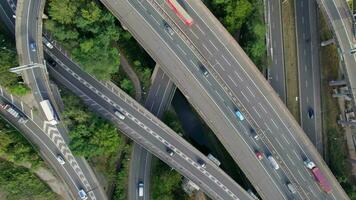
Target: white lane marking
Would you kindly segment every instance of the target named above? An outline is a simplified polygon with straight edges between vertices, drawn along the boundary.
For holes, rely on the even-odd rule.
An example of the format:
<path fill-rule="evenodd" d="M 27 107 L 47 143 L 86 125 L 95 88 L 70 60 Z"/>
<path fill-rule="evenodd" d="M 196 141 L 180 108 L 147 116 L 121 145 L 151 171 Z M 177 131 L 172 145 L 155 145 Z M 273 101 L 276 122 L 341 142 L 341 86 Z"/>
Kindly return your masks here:
<path fill-rule="evenodd" d="M 203 35 L 205 36 L 205 33 L 198 24 L 195 24 L 195 28 L 196 26 L 202 34 Z"/>
<path fill-rule="evenodd" d="M 234 72 L 238 78 L 239 78 L 241 82 L 243 81 L 242 77 L 239 75 L 237 71 L 234 71 Z"/>
<path fill-rule="evenodd" d="M 211 56 L 213 56 L 212 52 L 204 45 L 206 44 L 202 44 L 202 45 Z"/>
<path fill-rule="evenodd" d="M 284 146 L 282 145 L 277 137 L 275 137 L 275 139 L 282 150 L 283 148 L 284 150 Z"/>
<path fill-rule="evenodd" d="M 196 69 L 199 70 L 198 66 L 192 61 L 194 60 L 189 60 Z"/>
<path fill-rule="evenodd" d="M 276 129 L 280 129 L 279 128 L 273 119 L 272 117 L 271 119 L 272 123 L 275 125 Z"/>
<path fill-rule="evenodd" d="M 259 102 L 260 107 L 264 110 L 265 113 L 268 113 L 262 104 Z"/>
<path fill-rule="evenodd" d="M 223 54 L 221 55 L 225 62 L 230 66 L 231 66 L 231 64 L 226 58 Z"/>
<path fill-rule="evenodd" d="M 199 36 L 194 33 L 195 32 L 191 30 L 193 29 L 189 29 L 190 32 L 198 39 L 199 39 Z"/>
<path fill-rule="evenodd" d="M 294 166 L 295 164 L 293 160 L 288 153 L 286 154 L 288 158 L 290 161 L 290 163 L 291 161 Z"/>
<path fill-rule="evenodd" d="M 225 67 L 224 69 L 223 66 L 216 60 L 217 63 L 213 66 L 219 65 L 222 70 L 225 71 Z"/>
<path fill-rule="evenodd" d="M 209 41 L 211 45 L 215 48 L 216 51 L 218 51 L 218 49 L 210 39 L 207 41 Z"/>
<path fill-rule="evenodd" d="M 228 77 L 237 88 L 238 86 L 229 74 Z"/>
<path fill-rule="evenodd" d="M 187 56 L 187 54 L 182 48 L 179 44 L 176 44 L 177 48 L 182 52 L 183 52 L 184 55 Z"/>
<path fill-rule="evenodd" d="M 247 102 L 248 100 L 249 102 L 249 100 L 245 94 L 244 94 L 242 90 L 239 92 L 243 95 Z"/>
<path fill-rule="evenodd" d="M 303 180 L 303 181 L 307 181 L 306 180 L 298 168 L 297 173 L 298 171 L 299 175 Z"/>
<path fill-rule="evenodd" d="M 261 118 L 259 111 L 258 112 L 254 106 L 252 107 L 258 116 L 259 117 Z"/>
<path fill-rule="evenodd" d="M 246 86 L 249 91 L 254 98 L 255 96 L 255 95 L 248 86 Z"/>
<path fill-rule="evenodd" d="M 287 139 L 283 133 L 281 134 L 283 138 L 287 144 L 291 144 L 290 143 Z"/>

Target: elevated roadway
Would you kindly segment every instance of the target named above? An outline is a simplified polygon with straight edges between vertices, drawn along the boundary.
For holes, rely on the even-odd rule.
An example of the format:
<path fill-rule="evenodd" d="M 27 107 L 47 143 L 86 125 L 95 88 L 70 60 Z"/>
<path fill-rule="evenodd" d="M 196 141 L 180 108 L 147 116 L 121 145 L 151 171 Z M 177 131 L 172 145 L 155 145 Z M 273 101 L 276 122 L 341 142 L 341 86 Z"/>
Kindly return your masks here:
<path fill-rule="evenodd" d="M 249 195 L 227 175 L 197 150 L 155 117 L 138 103 L 121 90 L 110 86 L 98 81 L 93 77 L 85 73 L 73 62 L 55 47 L 52 49 L 45 49 L 46 53 L 58 64 L 49 68 L 51 76 L 63 84 L 80 97 L 92 109 L 96 111 L 101 115 L 116 124 L 119 129 L 125 134 L 165 162 L 173 167 L 182 174 L 196 183 L 211 197 L 215 199 L 250 199 Z M 123 120 L 118 119 L 114 114 L 115 110 L 119 110 L 127 117 Z M 202 160 L 207 164 L 206 168 L 201 167 L 197 162 L 198 158 Z M 167 152 L 167 146 L 175 152 L 175 156 L 169 156 Z"/>
<path fill-rule="evenodd" d="M 34 111 L 21 101 L 12 95 L 7 93 L 0 86 L 0 102 L 10 103 L 20 111 L 27 116 L 28 120 L 25 124 L 19 123 L 16 119 L 3 109 L 0 108 L 0 115 L 20 131 L 25 137 L 28 140 L 37 147 L 41 156 L 54 170 L 67 186 L 64 191 L 64 197 L 74 199 L 79 199 L 78 190 L 83 189 L 87 192 L 89 199 L 106 199 L 106 195 L 99 190 L 95 180 L 86 174 L 93 174 L 90 168 L 88 168 L 83 159 L 74 157 L 68 146 L 68 141 L 61 135 L 56 127 L 49 124 L 44 120 L 35 114 Z M 65 160 L 65 164 L 60 164 L 57 159 L 58 155 L 62 156 Z"/>
<path fill-rule="evenodd" d="M 267 83 L 256 68 L 233 39 L 204 6 L 199 1 L 188 1 L 183 5 L 196 22 L 191 28 L 185 26 L 164 1 L 129 1 L 130 6 L 139 11 L 126 8 L 126 1 L 118 2 L 102 1 L 132 33 L 158 63 L 165 61 L 160 54 L 165 54 L 173 48 L 183 63 L 186 57 L 194 55 L 207 66 L 213 77 L 202 81 L 201 74 L 197 73 L 196 61 L 189 66 L 193 69 L 196 82 L 188 86 L 184 84 L 191 74 L 179 75 L 176 69 L 164 69 L 187 97 L 194 107 L 199 107 L 198 111 L 211 127 L 239 165 L 243 169 L 262 197 L 268 199 L 282 199 L 291 198 L 291 195 L 286 188 L 285 184 L 288 180 L 297 185 L 299 198 L 306 199 L 322 198 L 339 199 L 348 199 L 346 195 L 300 127 L 295 121 L 273 90 Z M 314 160 L 333 185 L 334 191 L 331 195 L 324 194 L 303 164 L 303 160 L 307 158 Z M 275 173 L 265 161 L 258 163 L 252 158 L 254 148 L 262 148 L 265 153 L 274 155 L 283 168 Z M 240 143 L 242 136 L 245 140 L 247 131 L 252 125 L 262 137 L 262 142 L 254 142 L 249 139 L 248 143 Z M 195 89 L 202 84 L 212 97 L 222 96 L 220 102 L 216 101 L 212 104 L 207 103 L 211 99 L 204 94 L 197 100 L 195 95 L 189 91 L 207 91 Z M 164 36 L 163 18 L 172 26 L 177 33 L 181 32 L 177 40 L 176 36 Z M 248 120 L 238 124 L 233 113 L 237 106 L 244 113 Z M 199 100 L 205 101 L 204 103 L 214 107 L 218 104 L 219 108 L 213 112 L 199 104 Z M 229 132 L 215 129 L 220 124 L 225 124 L 224 128 L 230 128 Z M 141 31 L 148 26 L 149 31 L 158 34 L 148 36 L 149 32 Z M 241 156 L 248 158 L 246 162 L 241 162 Z M 184 82 L 175 77 L 185 77 Z M 182 71 L 186 70 L 182 65 L 178 65 Z M 238 151 L 231 146 L 239 146 Z M 225 109 L 224 115 L 219 109 Z M 163 50 L 168 44 L 172 46 Z M 187 44 L 181 44 L 182 39 Z M 213 89 L 219 92 L 215 95 Z M 216 115 L 222 118 L 216 120 Z M 158 40 L 165 40 L 164 44 Z M 247 168 L 247 163 L 252 165 Z M 232 106 L 229 98 L 233 101 Z"/>
<path fill-rule="evenodd" d="M 158 118 L 162 118 L 163 115 L 170 105 L 172 99 L 176 89 L 175 85 L 172 82 L 166 74 L 162 71 L 158 65 L 156 65 L 152 78 L 152 82 L 145 104 L 145 108 L 147 109 Z M 140 181 L 144 183 L 144 199 L 150 199 L 150 191 L 151 163 L 152 155 L 142 147 L 135 143 L 133 149 L 131 159 L 129 181 L 129 200 L 138 200 L 143 198 L 139 197 L 137 188 Z"/>
<path fill-rule="evenodd" d="M 352 15 L 350 9 L 347 4 L 346 0 L 316 0 L 323 13 L 327 17 L 330 26 L 334 34 L 339 50 L 340 57 L 342 62 L 345 73 L 345 77 L 347 81 L 351 96 L 354 107 L 354 111 L 356 110 L 356 106 L 355 102 L 356 96 L 356 59 L 355 55 L 350 52 L 355 48 L 356 48 L 354 35 L 353 34 L 353 24 Z"/>

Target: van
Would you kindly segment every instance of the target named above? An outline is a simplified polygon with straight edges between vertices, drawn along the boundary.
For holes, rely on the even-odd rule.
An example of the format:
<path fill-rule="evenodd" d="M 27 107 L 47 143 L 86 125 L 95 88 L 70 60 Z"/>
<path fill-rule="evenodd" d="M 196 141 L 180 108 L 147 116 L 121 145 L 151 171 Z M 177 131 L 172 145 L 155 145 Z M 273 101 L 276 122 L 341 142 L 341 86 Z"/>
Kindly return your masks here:
<path fill-rule="evenodd" d="M 274 169 L 277 170 L 279 169 L 279 166 L 275 159 L 271 156 L 268 156 L 268 159 Z"/>
<path fill-rule="evenodd" d="M 115 109 L 114 112 L 114 113 L 119 119 L 124 120 L 125 119 L 125 115 L 119 111 Z"/>
<path fill-rule="evenodd" d="M 139 197 L 143 197 L 144 195 L 144 186 L 143 182 L 139 182 L 138 187 L 138 195 Z"/>
<path fill-rule="evenodd" d="M 296 189 L 295 188 L 291 183 L 287 183 L 287 185 L 288 189 L 292 192 L 291 193 L 295 194 L 296 193 Z"/>
<path fill-rule="evenodd" d="M 42 40 L 48 48 L 52 49 L 53 47 L 53 46 L 47 39 L 43 37 Z"/>

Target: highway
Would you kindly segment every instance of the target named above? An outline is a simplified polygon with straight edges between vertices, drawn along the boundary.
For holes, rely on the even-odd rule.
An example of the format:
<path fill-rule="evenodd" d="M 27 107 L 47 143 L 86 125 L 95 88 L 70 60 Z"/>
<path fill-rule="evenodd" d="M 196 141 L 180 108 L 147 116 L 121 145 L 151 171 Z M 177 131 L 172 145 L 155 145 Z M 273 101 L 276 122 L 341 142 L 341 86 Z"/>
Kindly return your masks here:
<path fill-rule="evenodd" d="M 268 49 L 271 59 L 271 64 L 269 68 L 268 78 L 269 82 L 284 103 L 286 103 L 287 94 L 286 87 L 285 63 L 284 58 L 283 29 L 281 11 L 281 0 L 266 0 L 267 5 L 268 15 L 267 14 L 268 22 L 269 36 L 268 45 Z"/>
<path fill-rule="evenodd" d="M 318 24 L 317 23 L 317 4 L 315 1 L 301 0 L 295 2 L 296 39 L 297 41 L 297 53 L 299 80 L 299 92 L 300 114 L 300 118 L 301 126 L 321 155 L 323 155 L 323 145 L 321 121 L 321 99 L 320 86 L 321 80 L 320 76 L 319 53 L 320 42 L 319 35 L 317 31 Z M 311 109 L 314 113 L 314 117 L 310 118 L 307 112 Z"/>
<path fill-rule="evenodd" d="M 133 16 L 137 14 L 123 6 L 126 2 L 120 2 L 102 1 L 130 31 L 134 36 L 146 49 L 157 62 L 161 64 L 165 59 L 158 54 L 169 54 L 161 48 L 167 45 L 158 41 L 164 38 L 166 43 L 172 43 L 169 39 L 173 40 L 171 36 L 167 37 L 147 36 L 149 32 L 141 30 L 149 25 L 144 25 L 142 21 L 150 25 L 151 31 L 159 34 L 164 31 L 162 27 L 161 19 L 154 17 L 156 12 L 162 14 L 162 9 L 176 24 L 169 23 L 176 32 L 175 24 L 192 43 L 188 43 L 189 47 L 199 50 L 199 55 L 203 55 L 209 65 L 208 70 L 215 69 L 210 73 L 224 83 L 220 87 L 227 91 L 228 98 L 235 101 L 233 105 L 227 106 L 230 111 L 224 112 L 225 124 L 211 114 L 219 115 L 221 111 L 209 112 L 209 108 L 196 109 L 208 123 L 231 154 L 253 183 L 262 197 L 279 199 L 288 198 L 289 194 L 284 184 L 288 180 L 296 184 L 299 191 L 298 195 L 304 199 L 322 198 L 339 199 L 344 199 L 348 198 L 301 128 L 296 122 L 270 86 L 266 82 L 257 69 L 244 53 L 238 45 L 225 30 L 221 25 L 201 3 L 196 1 L 186 1 L 185 8 L 195 21 L 195 25 L 190 28 L 186 27 L 171 10 L 164 1 L 150 2 L 153 7 L 147 6 L 146 1 L 129 1 L 130 5 L 136 8 L 143 17 Z M 252 156 L 253 150 L 250 146 L 248 153 L 243 149 L 246 144 L 240 143 L 243 130 L 252 125 L 263 138 L 263 144 L 258 144 L 260 148 L 265 148 L 266 154 L 273 154 L 282 166 L 282 172 L 270 175 L 271 168 L 267 170 L 263 167 L 269 163 L 258 164 L 251 156 L 247 162 L 254 164 L 248 167 L 238 159 L 237 155 Z M 328 180 L 332 181 L 334 192 L 330 195 L 324 194 L 305 167 L 302 161 L 308 157 L 316 162 L 326 176 Z M 201 75 L 194 77 L 200 81 L 182 88 L 189 79 L 191 74 L 183 76 L 173 69 L 169 73 L 163 68 L 188 98 L 195 108 L 199 102 L 188 90 L 197 91 L 196 87 L 202 84 L 209 85 L 209 83 L 201 81 Z M 237 104 L 248 119 L 242 125 L 234 126 L 234 131 L 217 131 L 212 125 L 213 121 L 215 126 L 223 124 L 229 126 L 226 122 L 232 123 L 234 110 Z M 181 61 L 185 57 L 194 55 L 184 49 L 174 37 L 175 51 L 176 55 L 180 55 Z M 264 180 L 264 176 L 275 180 L 272 176 L 277 177 L 278 181 Z M 227 103 L 222 92 L 217 94 L 222 96 L 223 104 Z M 184 82 L 177 81 L 176 77 L 185 77 Z M 208 92 L 213 80 L 209 79 L 210 85 L 205 88 Z M 239 152 L 231 146 L 240 146 Z M 200 99 L 208 100 L 205 94 Z M 216 105 L 203 102 L 211 107 Z M 159 46 L 156 52 L 151 50 Z M 251 174 L 257 177 L 251 180 Z M 285 174 L 287 178 L 279 174 Z M 283 196 L 275 198 L 279 194 Z M 180 67 L 181 71 L 186 70 Z"/>
<path fill-rule="evenodd" d="M 270 166 L 269 162 L 265 159 L 259 162 L 255 155 L 255 151 L 266 147 L 259 141 L 254 141 L 249 133 L 249 128 L 246 126 L 241 127 L 233 113 L 234 106 L 228 101 L 229 97 L 222 91 L 211 86 L 217 85 L 216 81 L 210 76 L 204 77 L 198 66 L 200 62 L 185 44 L 179 38 L 178 34 L 170 35 L 164 30 L 163 26 L 164 22 L 151 6 L 144 1 L 141 4 L 136 1 L 130 1 L 115 2 L 109 1 L 104 3 L 110 3 L 109 8 L 115 7 L 115 13 L 120 20 L 124 24 L 147 51 L 169 76 L 195 108 L 201 116 L 209 125 L 215 133 L 219 133 L 218 138 L 224 143 L 231 143 L 225 146 L 228 151 L 232 151 L 231 155 L 248 176 L 255 176 L 252 181 L 259 194 L 266 198 L 275 199 L 284 199 L 291 195 L 288 191 L 284 182 L 285 178 L 282 171 L 275 172 Z M 139 11 L 134 12 L 126 6 L 138 7 Z M 221 138 L 225 133 L 233 133 L 227 138 Z M 283 188 L 286 194 L 281 194 L 278 188 Z M 145 17 L 141 17 L 137 12 L 147 15 Z M 201 84 L 209 85 L 205 88 L 202 88 Z M 193 69 L 188 69 L 183 66 L 189 66 Z M 155 36 L 155 31 L 160 34 Z M 225 119 L 227 114 L 230 119 Z M 172 54 L 173 49 L 177 51 Z M 179 55 L 178 62 L 176 56 Z M 265 188 L 264 192 L 260 188 Z M 163 38 L 167 41 L 162 42 Z M 134 28 L 138 30 L 133 32 Z M 243 137 L 235 137 L 240 135 Z M 237 146 L 240 148 L 232 148 Z M 268 149 L 265 150 L 269 153 Z M 178 77 L 184 77 L 183 79 Z"/>
<path fill-rule="evenodd" d="M 89 107 L 116 124 L 121 131 L 135 141 L 165 162 L 196 183 L 211 197 L 215 199 L 250 199 L 247 193 L 219 168 L 217 167 L 209 160 L 197 150 L 161 122 L 138 103 L 121 90 L 117 89 L 98 81 L 91 76 L 85 73 L 74 63 L 55 47 L 52 49 L 45 49 L 46 53 L 59 64 L 48 69 L 52 77 L 67 87 L 80 97 Z M 115 117 L 114 110 L 116 109 L 123 113 L 127 117 L 122 121 Z M 197 159 L 202 159 L 207 165 L 205 169 L 197 164 Z M 167 146 L 175 152 L 174 156 L 169 156 L 166 151 Z"/>
<path fill-rule="evenodd" d="M 337 45 L 339 48 L 339 53 L 343 66 L 345 72 L 345 79 L 348 84 L 350 91 L 354 107 L 354 110 L 356 110 L 356 105 L 355 101 L 356 97 L 356 76 L 353 75 L 356 74 L 356 59 L 355 54 L 351 54 L 350 51 L 356 47 L 355 43 L 355 39 L 353 35 L 352 22 L 352 15 L 348 6 L 345 0 L 316 0 L 323 13 L 327 18 L 332 29 L 336 40 Z"/>
<path fill-rule="evenodd" d="M 18 51 L 20 65 L 26 65 L 35 63 L 39 64 L 43 64 L 43 58 L 42 45 L 42 39 L 41 35 L 42 31 L 42 26 L 38 26 L 42 19 L 37 16 L 41 13 L 41 5 L 42 1 L 32 0 L 19 0 L 17 3 L 18 9 L 16 9 L 16 23 L 15 30 L 17 53 Z M 36 100 L 38 103 L 44 99 L 49 99 L 50 94 L 50 90 L 48 80 L 46 80 L 46 73 L 44 69 L 37 67 L 38 68 L 33 68 L 23 71 L 23 78 L 25 82 L 29 85 Z M 36 45 L 33 48 L 30 47 L 31 43 Z"/>
<path fill-rule="evenodd" d="M 26 9 L 20 9 L 22 10 L 26 10 L 24 20 L 20 20 L 21 24 L 17 27 L 17 34 L 21 33 L 22 35 L 17 42 L 18 53 L 25 52 L 23 56 L 18 57 L 26 57 L 19 60 L 21 61 L 19 62 L 30 63 L 34 61 L 24 59 L 33 56 L 35 60 L 43 60 L 42 43 L 42 33 L 38 34 L 37 31 L 42 31 L 42 26 L 36 26 L 39 23 L 36 16 L 29 17 L 30 14 L 39 13 L 41 6 L 39 5 L 39 1 L 20 1 L 25 4 Z M 49 86 L 48 75 L 47 77 L 46 71 L 41 68 L 36 68 L 25 71 L 24 76 L 29 78 L 31 83 L 32 91 L 37 101 L 37 102 L 52 95 Z M 98 181 L 88 163 L 82 158 L 76 158 L 78 161 L 73 163 L 77 165 L 76 170 L 77 173 L 81 172 L 81 178 L 86 181 L 82 185 L 85 183 L 85 189 L 91 189 L 96 188 L 91 194 L 91 199 L 107 199 L 102 187 L 98 185 Z M 16 5 L 16 1 L 9 0 L 6 2 L 1 0 L 0 5 L 3 16 L 8 16 L 2 18 L 5 19 L 9 29 L 14 34 L 14 18 L 10 17 L 15 14 Z M 38 51 L 27 54 L 25 50 L 26 48 L 28 51 L 28 43 L 23 41 L 29 38 L 36 37 Z M 56 128 L 56 132 L 62 137 L 65 142 L 69 143 L 67 131 L 63 125 L 59 124 Z M 71 190 L 75 190 L 78 188 L 69 186 Z M 33 36 L 28 36 L 31 31 Z M 16 19 L 20 19 L 19 15 Z M 27 4 L 31 2 L 34 4 Z M 31 24 L 27 21 L 33 22 Z M 77 190 L 75 194 L 77 197 Z M 76 183 L 80 183 L 78 180 Z M 39 27 L 40 30 L 36 29 Z"/>
<path fill-rule="evenodd" d="M 145 103 L 145 108 L 149 110 L 153 114 L 157 117 L 161 118 L 170 105 L 176 89 L 175 85 L 172 82 L 166 74 L 156 65 L 155 69 L 151 78 L 152 83 Z M 150 199 L 150 192 L 151 163 L 152 155 L 147 151 L 136 143 L 135 142 L 131 158 L 129 181 L 129 200 L 137 200 L 142 199 L 138 195 L 138 184 L 140 181 L 144 183 L 144 199 Z"/>
<path fill-rule="evenodd" d="M 69 196 L 73 199 L 79 199 L 78 193 L 79 189 L 85 189 L 90 199 L 105 199 L 105 194 L 99 195 L 98 187 L 92 179 L 84 174 L 92 174 L 93 172 L 83 164 L 83 160 L 74 157 L 67 145 L 67 143 L 56 127 L 49 124 L 47 122 L 36 115 L 33 110 L 28 107 L 22 102 L 17 100 L 15 97 L 8 94 L 0 86 L 0 101 L 3 102 L 10 103 L 27 116 L 28 120 L 25 124 L 21 124 L 7 112 L 3 109 L 0 109 L 1 116 L 9 122 L 21 132 L 28 141 L 37 146 L 41 156 L 54 170 L 58 175 L 67 185 L 65 196 Z M 60 154 L 64 159 L 66 163 L 62 165 L 58 162 L 57 157 Z"/>

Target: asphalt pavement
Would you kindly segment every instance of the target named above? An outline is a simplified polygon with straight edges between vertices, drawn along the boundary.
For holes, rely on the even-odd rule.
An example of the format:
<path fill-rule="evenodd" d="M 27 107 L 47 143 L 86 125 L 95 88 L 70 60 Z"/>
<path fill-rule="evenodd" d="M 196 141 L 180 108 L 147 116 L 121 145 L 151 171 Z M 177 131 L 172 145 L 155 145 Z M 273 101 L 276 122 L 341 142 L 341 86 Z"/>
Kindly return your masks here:
<path fill-rule="evenodd" d="M 271 60 L 271 64 L 268 70 L 268 78 L 269 82 L 284 103 L 286 103 L 286 93 L 287 95 L 286 87 L 285 64 L 284 60 L 284 56 L 283 29 L 281 11 L 281 0 L 268 0 L 266 2 L 268 11 L 267 16 L 268 23 L 267 23 L 269 31 L 268 46 L 270 54 Z"/>
<path fill-rule="evenodd" d="M 299 80 L 299 95 L 301 126 L 309 138 L 315 146 L 321 155 L 323 155 L 323 143 L 321 121 L 321 101 L 320 84 L 321 80 L 320 78 L 319 51 L 320 43 L 319 34 L 317 30 L 318 25 L 317 20 L 317 4 L 315 1 L 301 0 L 299 1 L 295 1 L 295 13 L 296 29 L 297 49 L 297 53 Z M 309 117 L 309 112 L 313 112 L 313 117 Z"/>
<path fill-rule="evenodd" d="M 85 73 L 67 57 L 55 47 L 50 50 L 46 49 L 46 53 L 59 64 L 48 69 L 51 76 L 63 84 L 83 99 L 83 101 L 99 114 L 116 124 L 120 130 L 136 142 L 143 146 L 162 160 L 170 165 L 185 176 L 186 176 L 196 183 L 213 198 L 218 199 L 237 199 L 237 195 L 245 200 L 250 198 L 247 193 L 228 176 L 203 155 L 169 128 L 161 122 L 138 103 L 121 90 L 113 88 L 109 85 L 98 81 L 88 74 Z M 127 117 L 123 120 L 120 120 L 113 115 L 115 110 L 122 112 Z M 207 164 L 206 169 L 197 164 L 197 158 L 204 160 Z M 169 156 L 166 151 L 167 146 L 175 152 L 174 156 Z"/>

